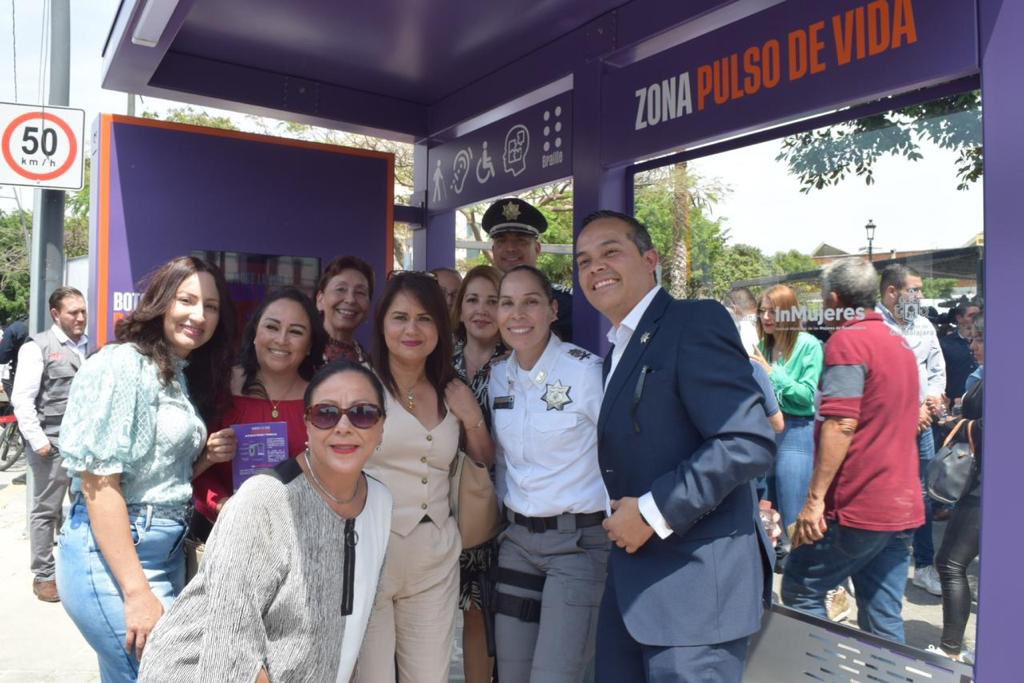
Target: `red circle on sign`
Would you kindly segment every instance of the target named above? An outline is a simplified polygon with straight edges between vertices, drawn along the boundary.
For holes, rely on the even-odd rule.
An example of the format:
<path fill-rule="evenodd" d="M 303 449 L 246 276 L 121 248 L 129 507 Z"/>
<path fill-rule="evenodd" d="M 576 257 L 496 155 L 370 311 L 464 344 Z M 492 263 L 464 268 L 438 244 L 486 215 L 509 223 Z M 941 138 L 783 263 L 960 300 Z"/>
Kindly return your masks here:
<path fill-rule="evenodd" d="M 77 143 L 73 132 L 66 122 L 49 112 L 40 111 L 24 114 L 14 119 L 4 131 L 2 138 L 2 150 L 4 158 L 12 169 L 20 175 L 31 180 L 49 180 L 61 175 L 69 169 L 74 162 L 77 152 Z M 15 129 L 21 124 L 34 118 L 38 118 L 55 123 L 67 135 L 70 145 L 68 157 L 56 170 L 45 173 L 36 173 L 27 171 L 20 167 L 10 153 L 9 147 L 10 139 Z"/>

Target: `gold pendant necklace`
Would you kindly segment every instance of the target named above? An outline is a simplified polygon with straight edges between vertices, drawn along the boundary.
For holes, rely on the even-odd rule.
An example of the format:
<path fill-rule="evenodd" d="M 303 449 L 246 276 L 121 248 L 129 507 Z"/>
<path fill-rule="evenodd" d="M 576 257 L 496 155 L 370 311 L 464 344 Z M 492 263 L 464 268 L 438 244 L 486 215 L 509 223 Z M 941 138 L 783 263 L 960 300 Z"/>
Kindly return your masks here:
<path fill-rule="evenodd" d="M 276 403 L 270 397 L 269 392 L 267 392 L 267 400 L 271 403 L 272 407 L 271 415 L 272 419 L 278 419 L 280 414 L 279 411 L 279 404 L 286 398 L 279 399 Z M 289 397 L 297 379 L 293 379 L 284 397 Z"/>

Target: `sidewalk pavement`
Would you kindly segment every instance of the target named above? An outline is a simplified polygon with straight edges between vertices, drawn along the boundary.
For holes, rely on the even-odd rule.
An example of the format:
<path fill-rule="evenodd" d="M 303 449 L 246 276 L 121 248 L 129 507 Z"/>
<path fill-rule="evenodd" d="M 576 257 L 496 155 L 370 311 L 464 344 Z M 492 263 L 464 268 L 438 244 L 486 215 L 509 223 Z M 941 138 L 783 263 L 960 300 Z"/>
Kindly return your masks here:
<path fill-rule="evenodd" d="M 24 485 L 12 485 L 10 481 L 26 469 L 22 459 L 6 472 L 0 473 L 0 611 L 0 683 L 99 683 L 99 677 L 95 656 L 59 604 L 43 603 L 35 598 L 31 589 L 32 576 L 28 569 L 29 552 L 25 529 L 26 489 Z M 942 623 L 941 600 L 911 585 L 909 577 L 903 612 L 908 644 L 919 649 L 938 642 Z M 463 682 L 460 618 L 457 631 L 449 683 Z M 973 647 L 976 625 L 976 605 L 972 605 L 972 612 L 967 631 L 967 640 Z M 938 548 L 946 524 L 935 524 L 935 541 Z M 856 606 L 844 624 L 856 626 Z M 978 564 L 974 561 L 968 574 L 976 581 Z M 780 577 L 776 576 L 776 594 Z"/>
<path fill-rule="evenodd" d="M 11 480 L 26 470 L 22 459 L 9 470 L 0 474 L 0 595 L 0 679 L 0 683 L 98 683 L 100 679 L 95 656 L 59 603 L 45 603 L 36 599 L 32 591 L 32 576 L 28 568 L 29 550 L 25 529 L 26 489 L 24 485 L 10 485 Z"/>

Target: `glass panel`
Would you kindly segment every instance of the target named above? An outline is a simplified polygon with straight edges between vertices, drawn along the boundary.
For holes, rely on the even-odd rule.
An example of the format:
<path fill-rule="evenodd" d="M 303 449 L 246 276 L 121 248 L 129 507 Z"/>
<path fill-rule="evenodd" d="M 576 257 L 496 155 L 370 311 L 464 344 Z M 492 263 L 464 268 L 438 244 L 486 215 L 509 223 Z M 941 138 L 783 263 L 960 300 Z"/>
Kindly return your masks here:
<path fill-rule="evenodd" d="M 197 250 L 190 254 L 217 265 L 223 272 L 236 310 L 237 330 L 242 330 L 252 312 L 260 305 L 269 291 L 288 286 L 296 287 L 314 299 L 320 272 L 320 259 L 310 257 L 276 256 L 235 252 Z"/>
<path fill-rule="evenodd" d="M 817 514 L 805 504 L 815 462 L 827 456 L 843 462 L 826 499 L 828 536 L 786 557 L 786 584 L 776 575 L 775 599 L 914 646 L 974 647 L 977 580 L 977 489 L 954 504 L 942 504 L 923 494 L 922 477 L 963 408 L 965 383 L 983 362 L 983 243 L 980 96 L 972 92 L 637 174 L 635 188 L 636 216 L 649 227 L 662 259 L 662 283 L 678 298 L 715 298 L 729 307 L 752 354 L 771 372 L 784 419 L 775 466 L 764 482 L 764 495 L 782 514 L 784 527 Z M 819 386 L 820 364 L 801 365 L 799 347 L 814 348 L 803 332 L 839 349 L 841 342 L 830 319 L 836 301 L 823 302 L 822 269 L 851 256 L 870 263 L 882 277 L 879 303 L 919 358 L 919 394 L 905 411 L 918 419 L 919 437 L 902 449 L 856 437 L 843 456 L 833 445 L 824 448 L 816 433 L 826 428 Z M 868 430 L 868 402 L 893 390 L 860 378 L 847 386 L 851 398 L 863 394 L 859 430 Z M 920 509 L 923 498 L 931 526 L 906 529 L 898 526 Z M 879 582 L 903 598 L 887 608 L 895 618 L 887 624 Z M 830 578 L 819 578 L 809 557 L 834 569 Z M 846 592 L 820 594 L 824 583 Z M 830 388 L 841 373 L 824 372 Z M 794 390 L 794 381 L 803 381 L 808 391 Z M 879 611 L 871 621 L 865 616 L 869 607 Z"/>

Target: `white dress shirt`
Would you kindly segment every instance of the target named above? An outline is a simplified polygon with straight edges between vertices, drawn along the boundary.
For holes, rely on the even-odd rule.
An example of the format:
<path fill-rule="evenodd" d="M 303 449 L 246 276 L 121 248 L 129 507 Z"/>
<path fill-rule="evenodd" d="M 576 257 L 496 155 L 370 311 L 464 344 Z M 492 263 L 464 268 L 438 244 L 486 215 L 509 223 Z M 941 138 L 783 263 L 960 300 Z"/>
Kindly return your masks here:
<path fill-rule="evenodd" d="M 37 452 L 50 442 L 40 424 L 35 402 L 41 386 L 44 364 L 41 347 L 30 339 L 20 347 L 18 354 L 18 363 L 10 400 L 22 435 L 32 449 Z M 62 346 L 77 354 L 83 362 L 86 355 L 87 339 L 84 333 L 78 342 L 73 342 L 55 322 L 51 329 L 60 341 Z"/>
<path fill-rule="evenodd" d="M 516 353 L 492 367 L 489 384 L 496 448 L 497 494 L 508 509 L 530 517 L 548 517 L 566 513 L 588 513 L 606 510 L 607 495 L 598 462 L 597 425 L 602 397 L 601 358 L 569 343 L 562 342 L 553 333 L 543 354 L 529 371 L 519 368 Z"/>
<path fill-rule="evenodd" d="M 608 341 L 614 344 L 609 372 L 605 380 L 605 389 L 613 374 L 632 336 L 649 306 L 661 288 L 656 285 L 641 299 L 617 327 L 610 328 L 607 334 Z M 638 499 L 640 513 L 660 538 L 664 539 L 671 535 L 672 531 L 657 506 L 652 495 L 649 491 Z"/>

